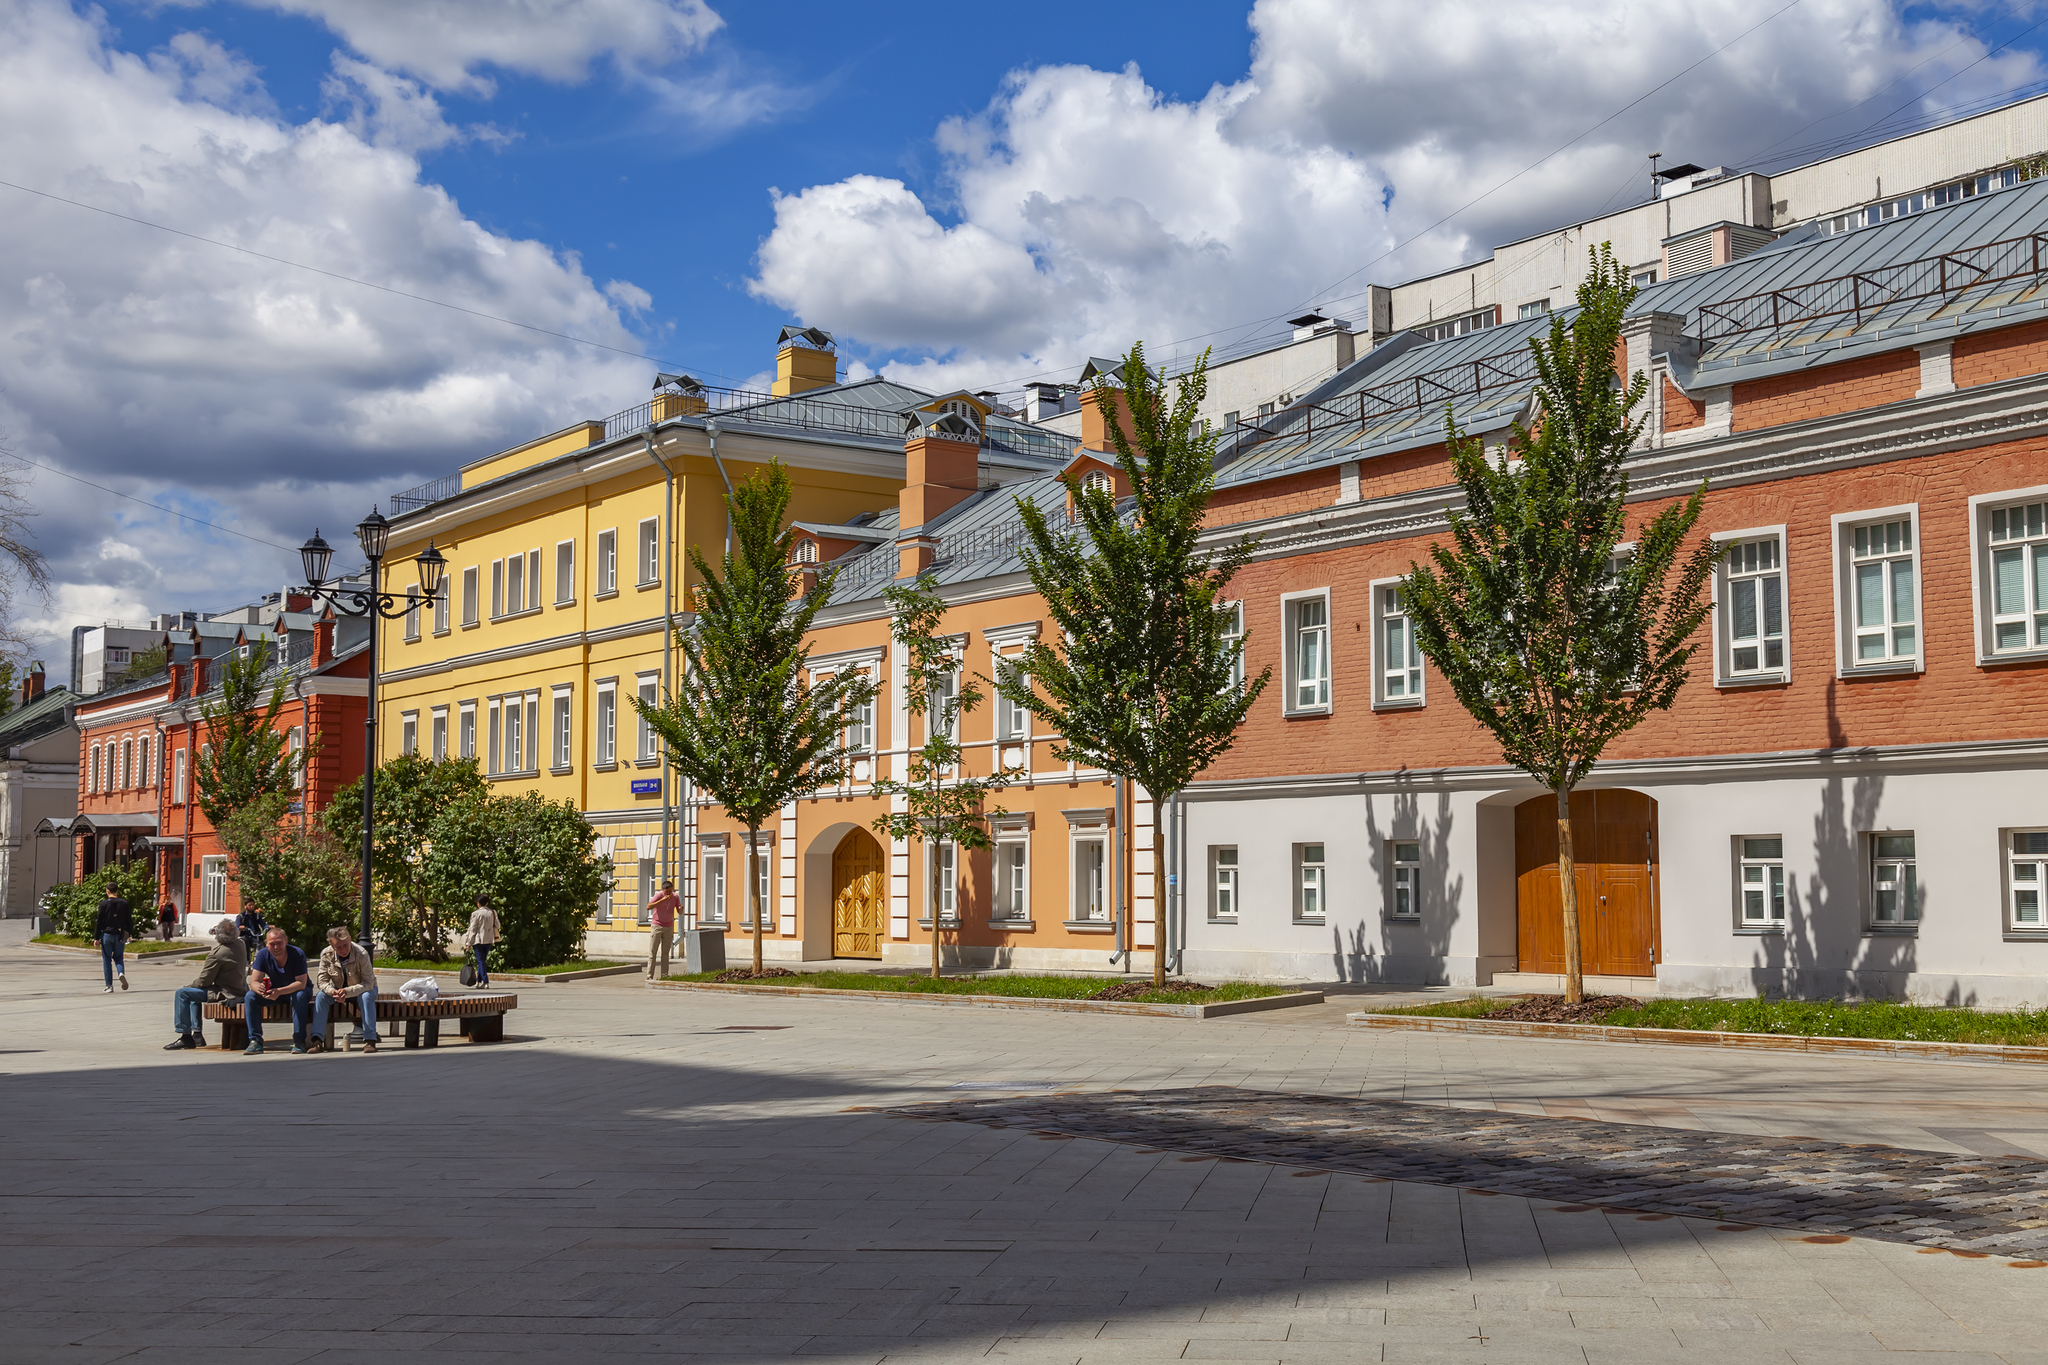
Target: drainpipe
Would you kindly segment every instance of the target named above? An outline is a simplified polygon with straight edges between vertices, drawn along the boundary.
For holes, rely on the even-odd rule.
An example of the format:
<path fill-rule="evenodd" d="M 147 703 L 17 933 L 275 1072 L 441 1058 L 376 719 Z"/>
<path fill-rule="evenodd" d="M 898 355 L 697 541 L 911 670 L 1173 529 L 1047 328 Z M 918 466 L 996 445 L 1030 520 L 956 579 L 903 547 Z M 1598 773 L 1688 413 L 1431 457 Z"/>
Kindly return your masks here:
<path fill-rule="evenodd" d="M 671 693 L 672 683 L 671 671 L 674 643 L 674 587 L 676 568 L 674 559 L 675 477 L 672 469 L 659 453 L 656 440 L 656 425 L 651 422 L 645 435 L 647 454 L 664 470 L 665 485 L 663 565 L 664 607 L 663 662 L 662 679 L 664 702 Z M 661 864 L 663 878 L 673 880 L 671 831 L 675 804 L 672 775 L 667 760 L 665 741 L 662 750 L 662 779 L 663 807 Z M 642 887 L 642 894 L 647 896 L 647 888 Z"/>
<path fill-rule="evenodd" d="M 724 552 L 728 558 L 731 552 L 732 526 L 732 514 L 730 500 L 734 494 L 733 485 L 719 455 L 718 447 L 719 425 L 715 419 L 708 419 L 704 427 L 708 438 L 711 457 L 720 474 L 728 498 Z"/>
<path fill-rule="evenodd" d="M 1179 974 L 1182 968 L 1182 959 L 1185 949 L 1185 902 L 1187 847 L 1186 833 L 1184 828 L 1185 812 L 1181 794 L 1175 792 L 1169 811 L 1170 826 L 1173 832 L 1174 854 L 1173 866 L 1174 874 L 1171 890 L 1171 899 L 1175 932 L 1169 970 Z"/>
<path fill-rule="evenodd" d="M 1125 891 L 1123 842 L 1125 825 L 1122 814 L 1124 801 L 1125 778 L 1118 777 L 1114 779 L 1112 820 L 1111 825 L 1112 879 L 1115 890 L 1116 903 L 1113 914 L 1114 936 L 1114 949 L 1109 959 L 1113 965 L 1122 956 L 1128 969 L 1128 950 L 1126 939 L 1126 923 L 1128 902 Z"/>

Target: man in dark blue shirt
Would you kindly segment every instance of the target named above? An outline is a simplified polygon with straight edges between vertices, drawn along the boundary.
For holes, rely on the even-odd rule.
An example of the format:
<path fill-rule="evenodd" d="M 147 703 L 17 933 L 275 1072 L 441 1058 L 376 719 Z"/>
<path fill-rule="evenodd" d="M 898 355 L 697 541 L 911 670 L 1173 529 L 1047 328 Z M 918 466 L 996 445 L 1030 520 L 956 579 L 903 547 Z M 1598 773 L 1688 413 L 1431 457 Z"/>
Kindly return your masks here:
<path fill-rule="evenodd" d="M 293 1054 L 305 1054 L 312 1009 L 307 957 L 301 950 L 288 944 L 284 929 L 273 927 L 266 933 L 265 944 L 251 964 L 245 1004 L 245 1017 L 249 1039 L 244 1055 L 262 1055 L 264 1048 L 262 1029 L 264 1009 L 272 1002 L 283 1001 L 289 1005 L 293 1022 Z"/>

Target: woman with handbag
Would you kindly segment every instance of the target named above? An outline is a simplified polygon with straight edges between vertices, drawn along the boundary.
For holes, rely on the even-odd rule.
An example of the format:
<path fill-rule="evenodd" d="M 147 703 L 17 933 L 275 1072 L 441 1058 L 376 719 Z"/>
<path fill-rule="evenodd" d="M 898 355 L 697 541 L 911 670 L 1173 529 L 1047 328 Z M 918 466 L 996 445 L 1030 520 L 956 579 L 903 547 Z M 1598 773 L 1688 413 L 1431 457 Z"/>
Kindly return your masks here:
<path fill-rule="evenodd" d="M 487 954 L 500 938 L 499 921 L 486 896 L 479 895 L 464 940 L 474 959 L 463 974 L 463 984 L 481 987 L 488 985 Z"/>

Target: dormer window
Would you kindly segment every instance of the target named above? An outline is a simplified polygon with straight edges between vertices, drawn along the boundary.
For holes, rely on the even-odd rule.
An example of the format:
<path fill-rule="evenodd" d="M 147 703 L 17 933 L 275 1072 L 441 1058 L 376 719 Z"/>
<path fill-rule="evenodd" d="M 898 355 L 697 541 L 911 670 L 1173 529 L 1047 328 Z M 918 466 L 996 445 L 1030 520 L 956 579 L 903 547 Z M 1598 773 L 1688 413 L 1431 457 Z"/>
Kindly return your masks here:
<path fill-rule="evenodd" d="M 1106 471 L 1099 469 L 1092 469 L 1083 476 L 1082 487 L 1085 492 L 1099 492 L 1107 494 L 1113 492 L 1114 482 L 1113 477 Z"/>
<path fill-rule="evenodd" d="M 796 557 L 798 562 L 809 564 L 818 562 L 819 556 L 819 548 L 817 542 L 812 539 L 805 538 L 798 541 Z"/>
<path fill-rule="evenodd" d="M 942 413 L 956 415 L 974 426 L 979 427 L 980 413 L 973 405 L 963 400 L 946 400 L 939 405 L 939 409 Z"/>

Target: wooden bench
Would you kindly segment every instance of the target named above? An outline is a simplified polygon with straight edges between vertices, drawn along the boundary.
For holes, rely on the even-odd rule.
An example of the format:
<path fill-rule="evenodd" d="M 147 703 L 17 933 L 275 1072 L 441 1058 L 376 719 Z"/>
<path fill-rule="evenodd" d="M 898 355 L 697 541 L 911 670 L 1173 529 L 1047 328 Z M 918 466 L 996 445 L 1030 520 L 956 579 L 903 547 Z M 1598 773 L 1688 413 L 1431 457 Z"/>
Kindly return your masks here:
<path fill-rule="evenodd" d="M 517 994 L 486 992 L 443 996 L 433 1000 L 412 1001 L 379 993 L 376 1012 L 380 1023 L 405 1024 L 405 1048 L 438 1047 L 442 1019 L 457 1019 L 461 1033 L 474 1042 L 502 1042 L 505 1013 L 518 1005 Z M 239 1050 L 247 1046 L 247 1029 L 241 1001 L 204 1004 L 203 1016 L 221 1024 L 221 1050 Z M 290 1024 L 292 1017 L 289 1002 L 280 1000 L 266 1003 L 262 1020 L 267 1024 Z M 353 1000 L 336 1005 L 330 1013 L 330 1024 L 359 1021 Z M 343 1033 L 336 1041 L 345 1051 L 350 1043 Z"/>

